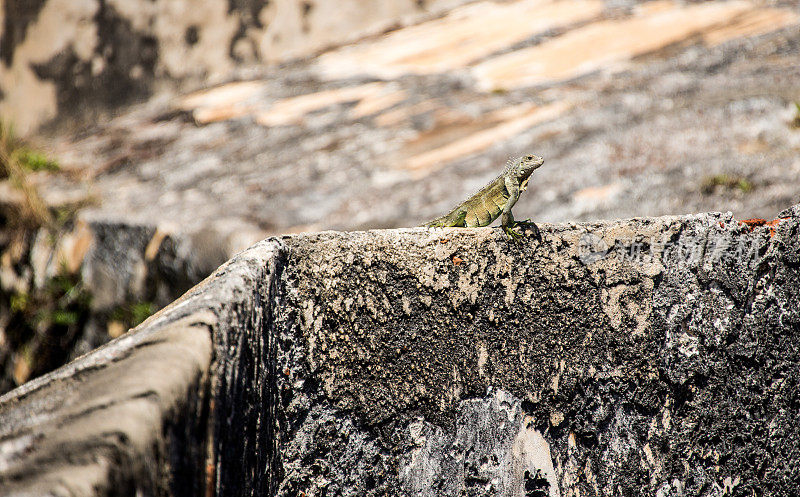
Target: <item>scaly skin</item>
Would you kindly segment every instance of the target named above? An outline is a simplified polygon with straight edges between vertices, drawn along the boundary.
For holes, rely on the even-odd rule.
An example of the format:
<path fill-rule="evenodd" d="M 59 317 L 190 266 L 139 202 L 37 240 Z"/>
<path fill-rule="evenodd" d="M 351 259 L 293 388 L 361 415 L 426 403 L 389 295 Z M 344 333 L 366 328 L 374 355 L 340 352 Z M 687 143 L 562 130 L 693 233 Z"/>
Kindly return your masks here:
<path fill-rule="evenodd" d="M 519 198 L 520 193 L 526 189 L 531 173 L 543 164 L 543 158 L 533 155 L 526 155 L 509 162 L 503 172 L 493 181 L 444 216 L 435 219 L 423 225 L 427 227 L 476 227 L 487 226 L 499 217 L 504 231 L 515 240 L 519 238 L 520 234 L 512 229 L 515 225 L 526 225 L 538 234 L 538 229 L 535 224 L 528 221 L 522 222 L 515 222 L 511 210 Z"/>

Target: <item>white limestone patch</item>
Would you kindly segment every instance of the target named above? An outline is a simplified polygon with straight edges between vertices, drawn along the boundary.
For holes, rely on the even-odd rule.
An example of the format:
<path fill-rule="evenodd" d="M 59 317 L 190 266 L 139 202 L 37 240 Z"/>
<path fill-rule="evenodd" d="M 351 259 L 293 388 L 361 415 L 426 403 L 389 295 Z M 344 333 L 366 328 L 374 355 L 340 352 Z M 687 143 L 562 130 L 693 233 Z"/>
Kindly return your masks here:
<path fill-rule="evenodd" d="M 406 491 L 413 495 L 422 496 L 459 495 L 467 487 L 482 494 L 512 497 L 521 497 L 534 490 L 551 497 L 561 497 L 549 443 L 532 425 L 531 418 L 522 411 L 520 399 L 502 390 L 492 390 L 486 398 L 463 400 L 458 405 L 454 433 L 420 419 L 416 420 L 408 426 L 408 439 L 412 448 L 401 460 L 400 477 Z"/>

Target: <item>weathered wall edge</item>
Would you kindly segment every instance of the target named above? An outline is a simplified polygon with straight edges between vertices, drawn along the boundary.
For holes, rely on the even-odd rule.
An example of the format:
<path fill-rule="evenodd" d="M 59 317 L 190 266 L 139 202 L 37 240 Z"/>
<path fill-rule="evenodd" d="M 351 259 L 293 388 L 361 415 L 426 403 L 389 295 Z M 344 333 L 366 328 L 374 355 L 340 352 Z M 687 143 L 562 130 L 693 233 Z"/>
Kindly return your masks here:
<path fill-rule="evenodd" d="M 230 341 L 241 341 L 243 332 L 252 335 L 252 329 L 242 330 L 252 318 L 265 312 L 267 304 L 263 296 L 269 287 L 282 247 L 275 240 L 260 242 L 232 259 L 178 300 L 144 322 L 138 328 L 55 371 L 31 381 L 0 398 L 0 495 L 20 494 L 117 495 L 141 492 L 150 495 L 204 495 L 215 472 L 208 467 L 210 432 L 216 427 L 209 421 L 230 406 L 223 401 L 211 402 L 215 388 L 225 388 L 226 373 L 237 379 L 238 358 L 225 354 Z M 213 404 L 218 413 L 209 412 Z"/>
<path fill-rule="evenodd" d="M 202 283 L 129 334 L 0 398 L 0 493 L 107 495 L 138 491 L 152 495 L 199 495 L 211 489 L 218 495 L 287 495 L 297 491 L 330 488 L 423 494 L 429 486 L 465 481 L 473 485 L 498 484 L 506 496 L 531 487 L 545 496 L 573 490 L 600 495 L 607 485 L 651 487 L 667 495 L 679 488 L 711 496 L 716 476 L 704 466 L 685 470 L 674 463 L 681 455 L 655 452 L 636 438 L 637 430 L 669 414 L 673 428 L 689 426 L 679 413 L 694 413 L 693 395 L 702 409 L 712 409 L 720 385 L 699 353 L 733 358 L 736 372 L 762 362 L 759 337 L 744 336 L 762 325 L 781 340 L 798 331 L 797 310 L 779 308 L 797 277 L 799 206 L 780 214 L 788 219 L 758 228 L 737 222 L 729 213 L 544 226 L 544 241 L 512 246 L 497 229 L 461 230 L 402 229 L 355 233 L 326 232 L 263 241 L 233 258 Z M 548 474 L 503 458 L 519 435 L 513 429 L 481 448 L 502 455 L 496 474 L 479 466 L 452 467 L 441 457 L 469 440 L 481 425 L 463 421 L 466 413 L 504 412 L 526 418 L 540 441 L 554 450 Z M 602 262 L 608 248 L 628 248 L 652 235 L 666 235 L 668 241 L 699 241 L 703 254 L 695 261 L 675 253 L 642 263 L 626 259 Z M 742 266 L 708 266 L 707 242 L 715 238 L 752 241 L 755 258 Z M 739 449 L 732 448 L 727 460 L 700 460 L 722 468 L 731 487 L 754 488 L 759 478 L 733 484 L 735 473 L 759 475 L 759 469 L 741 465 Z M 603 455 L 621 436 L 627 443 L 625 457 L 645 453 L 655 466 L 648 471 L 630 467 L 635 461 Z M 680 308 L 683 289 L 664 284 L 685 279 L 711 307 Z M 728 312 L 719 302 L 742 302 L 742 314 L 727 313 L 735 328 L 716 330 L 715 311 Z M 594 341 L 616 339 L 619 357 L 602 357 Z M 765 359 L 780 369 L 797 360 L 792 349 L 779 359 L 771 348 Z M 771 457 L 793 457 L 791 451 L 782 455 L 756 437 L 751 443 Z M 760 477 L 772 485 L 795 477 L 779 470 Z M 798 431 L 776 417 L 784 441 L 796 440 Z M 556 314 L 516 305 L 520 300 L 548 304 Z M 524 282 L 539 282 L 549 291 L 526 295 Z M 672 436 L 691 453 L 694 447 L 666 427 L 660 438 Z M 565 392 L 594 385 L 578 403 Z M 781 385 L 773 394 L 775 402 L 792 402 Z M 658 320 L 674 311 L 685 312 L 675 323 Z M 420 450 L 440 468 L 438 473 L 419 459 Z M 615 475 L 596 460 L 627 468 Z M 636 318 L 657 307 L 652 324 Z M 553 364 L 539 363 L 555 353 L 565 358 Z M 409 298 L 400 305 L 388 298 L 394 292 Z M 620 399 L 640 410 L 626 415 Z M 698 440 L 712 448 L 730 441 Z M 315 467 L 331 472 L 323 478 L 310 472 Z M 704 343 L 717 335 L 730 343 Z M 551 331 L 566 327 L 574 331 L 556 336 Z M 524 345 L 528 351 L 515 360 L 516 348 Z M 530 328 L 530 312 L 541 326 Z M 641 378 L 634 392 L 623 389 Z M 578 294 L 581 303 L 561 299 Z M 552 388 L 553 371 L 562 383 Z M 454 374 L 450 361 L 463 367 Z M 489 385 L 511 393 L 493 393 Z M 649 336 L 665 341 L 646 344 Z"/>

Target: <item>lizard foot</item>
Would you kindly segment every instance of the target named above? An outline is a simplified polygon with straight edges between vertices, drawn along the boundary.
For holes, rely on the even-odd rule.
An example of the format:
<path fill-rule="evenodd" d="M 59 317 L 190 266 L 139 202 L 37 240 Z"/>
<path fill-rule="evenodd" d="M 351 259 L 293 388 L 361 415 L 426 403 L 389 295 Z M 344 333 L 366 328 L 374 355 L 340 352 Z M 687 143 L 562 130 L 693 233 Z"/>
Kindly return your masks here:
<path fill-rule="evenodd" d="M 523 236 L 522 234 L 509 227 L 503 226 L 503 230 L 514 242 L 518 243 L 522 240 Z"/>

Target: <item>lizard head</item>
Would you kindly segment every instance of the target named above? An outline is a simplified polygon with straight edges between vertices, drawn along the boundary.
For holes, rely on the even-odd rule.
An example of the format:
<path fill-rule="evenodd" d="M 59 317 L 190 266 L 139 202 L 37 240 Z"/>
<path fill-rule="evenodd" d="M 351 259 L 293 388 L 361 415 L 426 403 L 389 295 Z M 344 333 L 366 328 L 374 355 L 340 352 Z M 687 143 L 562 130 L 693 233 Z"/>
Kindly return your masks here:
<path fill-rule="evenodd" d="M 521 186 L 524 189 L 527 185 L 528 179 L 533 171 L 542 165 L 544 161 L 543 158 L 535 155 L 524 155 L 510 162 L 507 167 L 507 171 L 513 174 L 519 178 Z"/>

